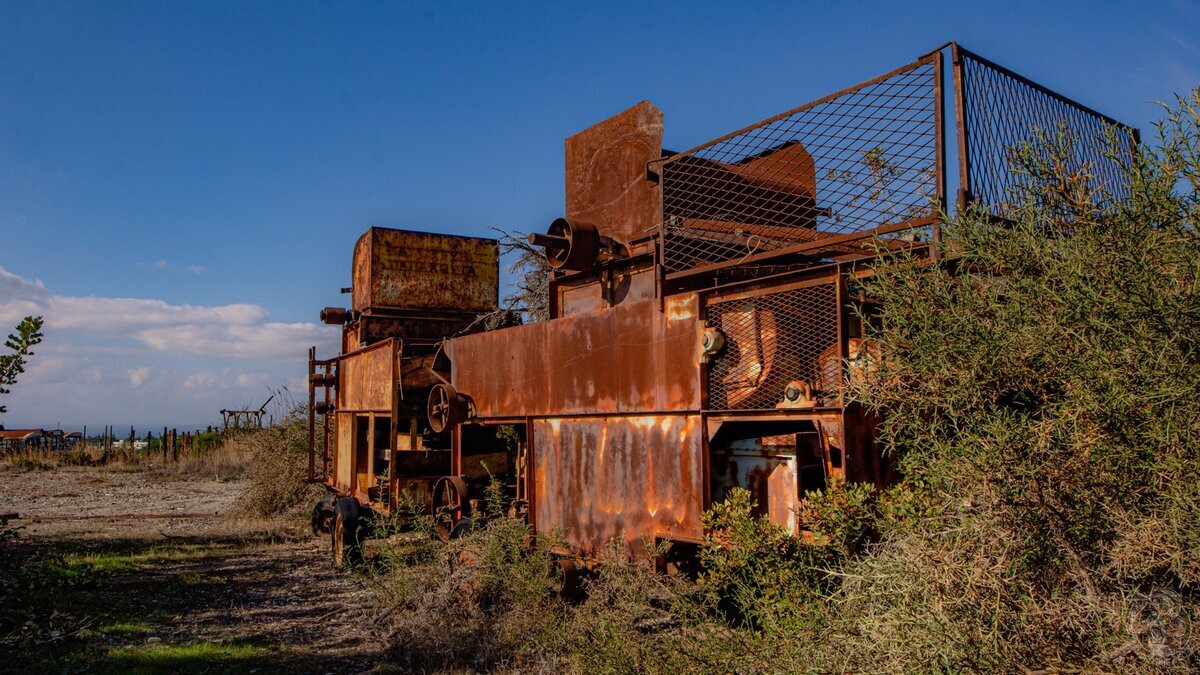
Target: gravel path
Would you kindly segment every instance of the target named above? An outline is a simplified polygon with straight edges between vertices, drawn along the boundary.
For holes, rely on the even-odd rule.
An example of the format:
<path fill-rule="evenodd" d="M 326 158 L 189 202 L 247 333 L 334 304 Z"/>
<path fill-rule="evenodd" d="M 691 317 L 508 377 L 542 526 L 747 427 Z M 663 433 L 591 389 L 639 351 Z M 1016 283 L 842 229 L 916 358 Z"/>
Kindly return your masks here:
<path fill-rule="evenodd" d="M 372 671 L 381 660 L 382 640 L 374 630 L 372 592 L 362 580 L 333 570 L 325 540 L 312 537 L 297 519 L 289 523 L 251 521 L 235 518 L 236 503 L 246 484 L 236 481 L 164 479 L 150 472 L 68 467 L 45 471 L 17 471 L 4 466 L 0 470 L 0 512 L 21 514 L 13 523 L 23 526 L 18 540 L 10 545 L 83 555 L 120 553 L 124 566 L 102 576 L 101 584 L 89 592 L 88 603 L 98 607 L 147 607 L 146 623 L 124 633 L 98 630 L 81 634 L 80 653 L 103 656 L 146 645 L 249 644 L 285 655 L 288 672 L 352 673 Z M 269 664 L 258 672 L 275 672 Z"/>

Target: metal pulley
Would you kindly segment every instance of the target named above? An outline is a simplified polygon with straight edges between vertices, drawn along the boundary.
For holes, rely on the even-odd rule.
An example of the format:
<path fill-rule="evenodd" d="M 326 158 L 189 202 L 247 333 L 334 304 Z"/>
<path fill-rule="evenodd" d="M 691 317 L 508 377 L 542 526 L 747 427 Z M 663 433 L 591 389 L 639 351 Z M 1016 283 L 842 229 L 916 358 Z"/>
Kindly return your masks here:
<path fill-rule="evenodd" d="M 471 515 L 471 505 L 468 499 L 468 487 L 460 476 L 445 476 L 438 479 L 433 490 L 431 504 L 431 512 L 438 537 L 443 541 L 448 541 L 455 536 L 455 530 L 462 519 Z"/>
<path fill-rule="evenodd" d="M 551 224 L 545 234 L 531 234 L 528 238 L 530 244 L 544 248 L 547 260 L 552 268 L 568 271 L 587 271 L 599 262 L 625 256 L 624 247 L 610 238 L 602 236 L 594 225 L 588 223 L 569 221 L 565 218 L 557 218 Z"/>
<path fill-rule="evenodd" d="M 780 408 L 810 408 L 817 406 L 817 400 L 813 393 L 812 387 L 808 382 L 801 380 L 795 380 L 790 382 L 784 387 L 783 396 L 783 400 L 775 407 Z"/>
<path fill-rule="evenodd" d="M 311 384 L 314 388 L 319 387 L 331 387 L 336 386 L 337 379 L 335 373 L 314 373 L 310 375 L 310 380 Z"/>
<path fill-rule="evenodd" d="M 427 403 L 427 420 L 432 430 L 436 433 L 440 433 L 457 425 L 466 420 L 469 415 L 470 408 L 468 399 L 457 392 L 451 384 L 441 383 L 432 386 Z"/>
<path fill-rule="evenodd" d="M 347 323 L 350 318 L 349 312 L 346 308 L 336 307 L 326 307 L 320 311 L 320 319 L 322 323 L 329 325 L 341 325 Z"/>

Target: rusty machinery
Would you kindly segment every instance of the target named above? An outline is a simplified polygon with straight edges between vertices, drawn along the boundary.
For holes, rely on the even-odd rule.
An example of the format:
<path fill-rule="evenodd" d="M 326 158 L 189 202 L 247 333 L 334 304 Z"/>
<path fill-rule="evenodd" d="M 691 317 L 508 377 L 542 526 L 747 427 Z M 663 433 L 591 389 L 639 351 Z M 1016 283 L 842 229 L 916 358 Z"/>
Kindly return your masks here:
<path fill-rule="evenodd" d="M 506 487 L 512 514 L 526 517 L 537 531 L 561 533 L 571 555 L 586 558 L 616 538 L 637 558 L 664 539 L 683 549 L 702 539 L 701 513 L 735 486 L 748 487 L 769 519 L 796 533 L 798 502 L 836 477 L 885 485 L 896 478 L 875 443 L 875 420 L 845 397 L 845 390 L 880 354 L 863 336 L 861 317 L 871 315 L 871 300 L 853 293 L 854 276 L 867 274 L 881 248 L 939 257 L 938 217 L 947 202 L 949 141 L 957 157 L 957 204 L 976 200 L 1003 218 L 1008 194 L 1023 178 L 1009 168 L 1007 152 L 1036 129 L 1066 128 L 1074 135 L 1073 160 L 1085 164 L 1104 195 L 1121 197 L 1121 156 L 1102 151 L 1107 133 L 1137 143 L 1137 132 L 951 43 L 890 72 L 678 154 L 663 150 L 660 110 L 645 101 L 566 139 L 566 213 L 529 242 L 544 248 L 551 271 L 548 321 L 481 331 L 473 319 L 497 305 L 497 246 L 495 241 L 373 228 L 355 245 L 352 309 L 326 308 L 323 319 L 343 326 L 342 354 L 331 360 L 309 359 L 311 474 L 336 494 L 314 509 L 314 528 L 333 531 L 335 553 L 356 517 L 394 508 L 402 494 L 432 510 L 444 537 L 469 526 L 483 484 L 493 475 Z"/>

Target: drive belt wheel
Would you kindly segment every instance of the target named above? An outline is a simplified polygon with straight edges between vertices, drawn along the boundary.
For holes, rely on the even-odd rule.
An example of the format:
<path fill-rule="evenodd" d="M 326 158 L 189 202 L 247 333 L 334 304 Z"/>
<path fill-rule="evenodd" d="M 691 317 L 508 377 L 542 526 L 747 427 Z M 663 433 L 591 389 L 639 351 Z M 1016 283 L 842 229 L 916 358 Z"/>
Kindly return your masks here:
<path fill-rule="evenodd" d="M 470 515 L 470 505 L 468 501 L 468 489 L 464 481 L 459 476 L 446 476 L 439 479 L 435 485 L 432 498 L 432 513 L 436 533 L 439 539 L 446 541 L 461 535 L 464 531 L 459 525 Z"/>
<path fill-rule="evenodd" d="M 469 405 L 464 396 L 458 393 L 452 385 L 441 383 L 431 388 L 427 404 L 427 420 L 432 430 L 436 433 L 441 433 L 459 424 L 467 419 L 469 412 Z"/>

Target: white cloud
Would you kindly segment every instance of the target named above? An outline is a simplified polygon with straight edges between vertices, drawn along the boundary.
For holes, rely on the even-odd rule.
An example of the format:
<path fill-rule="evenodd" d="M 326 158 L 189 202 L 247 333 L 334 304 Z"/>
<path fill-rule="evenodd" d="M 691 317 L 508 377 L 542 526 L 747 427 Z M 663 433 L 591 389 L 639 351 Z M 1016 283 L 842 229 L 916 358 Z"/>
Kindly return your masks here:
<path fill-rule="evenodd" d="M 134 388 L 140 387 L 144 383 L 151 373 L 151 369 L 148 367 L 138 367 L 140 368 L 129 369 L 127 372 L 129 378 L 130 386 Z"/>
<path fill-rule="evenodd" d="M 50 294 L 40 281 L 30 281 L 0 268 L 0 323 L 14 323 L 30 313 L 45 316 L 47 332 L 65 331 L 93 337 L 131 339 L 153 350 L 184 354 L 201 354 L 239 358 L 274 359 L 295 359 L 303 355 L 309 345 L 332 346 L 336 333 L 320 324 L 269 322 L 267 311 L 257 305 L 245 303 L 211 306 L 173 304 L 154 299 L 62 296 Z"/>
<path fill-rule="evenodd" d="M 194 264 L 189 264 L 187 267 L 188 271 L 192 273 L 197 275 L 205 273 L 207 271 L 205 267 L 200 265 Z"/>
<path fill-rule="evenodd" d="M 244 388 L 261 387 L 268 387 L 271 383 L 271 374 L 260 372 L 250 372 L 248 373 L 240 373 L 236 376 L 235 383 L 238 387 Z"/>
<path fill-rule="evenodd" d="M 182 382 L 182 387 L 187 390 L 206 389 L 210 389 L 219 384 L 219 379 L 216 373 L 202 371 L 188 375 Z"/>
<path fill-rule="evenodd" d="M 156 269 L 165 269 L 169 266 L 168 262 L 164 259 L 158 259 L 151 264 Z"/>
<path fill-rule="evenodd" d="M 13 326 L 25 315 L 36 314 L 46 318 L 45 337 L 11 395 L 5 397 L 9 411 L 0 421 L 11 426 L 52 426 L 61 422 L 66 427 L 132 423 L 160 429 L 163 425 L 178 427 L 216 423 L 219 409 L 257 406 L 266 398 L 268 389 L 284 385 L 303 392 L 307 346 L 316 344 L 324 353 L 336 350 L 338 330 L 313 323 L 272 322 L 266 309 L 254 304 L 197 305 L 177 304 L 157 299 L 57 295 L 40 281 L 23 278 L 0 267 L 0 328 Z"/>

